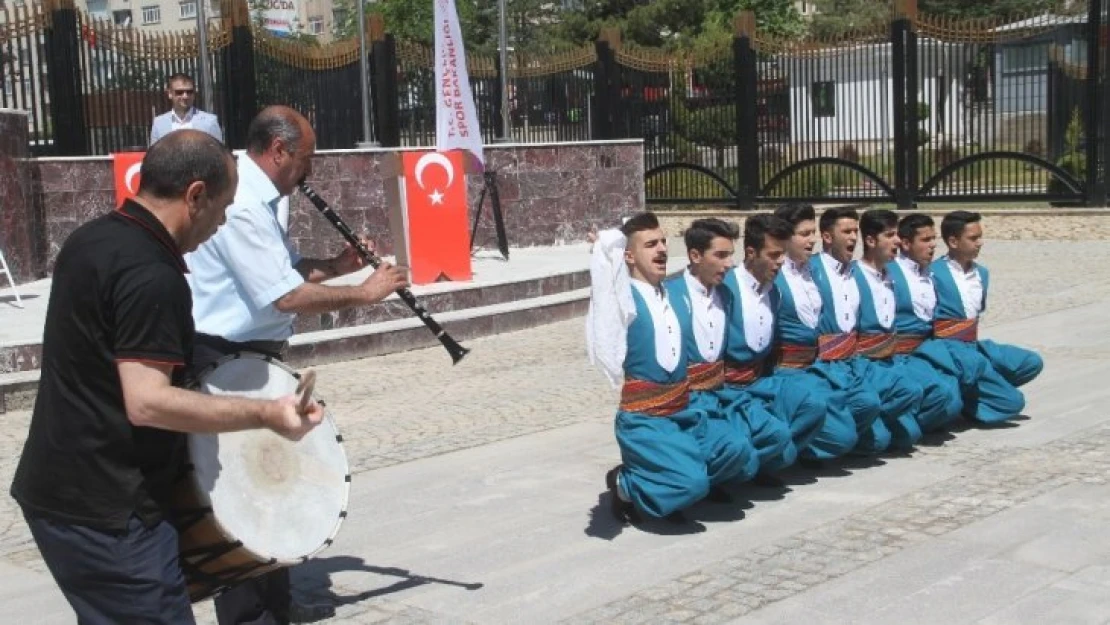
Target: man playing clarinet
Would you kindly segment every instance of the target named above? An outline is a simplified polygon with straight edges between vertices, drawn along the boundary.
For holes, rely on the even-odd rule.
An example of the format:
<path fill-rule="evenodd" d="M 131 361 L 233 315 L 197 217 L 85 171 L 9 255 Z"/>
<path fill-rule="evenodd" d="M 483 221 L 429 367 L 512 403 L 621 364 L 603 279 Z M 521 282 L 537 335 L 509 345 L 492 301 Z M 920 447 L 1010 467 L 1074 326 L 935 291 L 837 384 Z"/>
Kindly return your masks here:
<path fill-rule="evenodd" d="M 306 118 L 289 107 L 271 106 L 258 113 L 249 126 L 245 156 L 238 160 L 239 182 L 232 205 L 227 209 L 226 223 L 217 234 L 185 258 L 190 271 L 188 279 L 192 292 L 196 337 L 192 365 L 195 372 L 226 355 L 250 351 L 281 359 L 297 314 L 326 312 L 376 303 L 408 283 L 403 271 L 385 262 L 358 286 L 331 286 L 320 284 L 325 280 L 354 272 L 364 267 L 362 258 L 352 246 L 332 259 L 307 259 L 297 254 L 288 236 L 287 222 L 279 216 L 279 202 L 293 193 L 299 181 L 311 173 L 311 159 L 315 150 L 315 134 Z M 289 623 L 327 616 L 328 609 L 314 610 L 292 605 L 287 568 L 242 583 L 215 600 L 219 625 L 235 625 L 243 623 Z"/>

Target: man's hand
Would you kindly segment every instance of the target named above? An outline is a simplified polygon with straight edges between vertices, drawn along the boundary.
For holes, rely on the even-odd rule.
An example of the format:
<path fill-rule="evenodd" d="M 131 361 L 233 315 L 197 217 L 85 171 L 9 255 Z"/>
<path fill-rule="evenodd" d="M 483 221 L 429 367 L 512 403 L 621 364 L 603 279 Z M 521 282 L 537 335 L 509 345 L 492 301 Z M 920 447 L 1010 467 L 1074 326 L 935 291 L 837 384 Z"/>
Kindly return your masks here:
<path fill-rule="evenodd" d="M 310 400 L 302 413 L 300 409 L 300 398 L 291 395 L 277 400 L 274 407 L 263 424 L 267 428 L 273 431 L 284 438 L 295 442 L 301 439 L 322 421 L 324 414 L 324 408 L 314 400 Z"/>
<path fill-rule="evenodd" d="M 337 275 L 344 275 L 355 272 L 361 269 L 366 265 L 366 261 L 354 246 L 348 244 L 341 253 L 331 260 Z M 373 253 L 375 249 L 374 241 L 364 236 L 359 238 L 362 245 Z"/>
<path fill-rule="evenodd" d="M 383 300 L 396 290 L 408 287 L 409 283 L 405 271 L 384 261 L 360 286 L 367 295 L 371 303 Z"/>

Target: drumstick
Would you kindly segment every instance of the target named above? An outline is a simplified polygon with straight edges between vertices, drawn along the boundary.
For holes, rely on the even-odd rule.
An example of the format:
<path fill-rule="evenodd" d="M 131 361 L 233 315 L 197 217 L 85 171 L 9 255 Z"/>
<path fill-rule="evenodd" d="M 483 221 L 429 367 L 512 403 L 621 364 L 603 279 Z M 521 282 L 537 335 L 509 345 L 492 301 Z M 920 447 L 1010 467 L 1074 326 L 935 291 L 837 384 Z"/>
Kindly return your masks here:
<path fill-rule="evenodd" d="M 298 412 L 302 414 L 306 413 L 313 394 L 316 375 L 313 370 L 308 370 L 302 374 L 302 376 L 295 392 L 299 396 L 298 407 Z"/>

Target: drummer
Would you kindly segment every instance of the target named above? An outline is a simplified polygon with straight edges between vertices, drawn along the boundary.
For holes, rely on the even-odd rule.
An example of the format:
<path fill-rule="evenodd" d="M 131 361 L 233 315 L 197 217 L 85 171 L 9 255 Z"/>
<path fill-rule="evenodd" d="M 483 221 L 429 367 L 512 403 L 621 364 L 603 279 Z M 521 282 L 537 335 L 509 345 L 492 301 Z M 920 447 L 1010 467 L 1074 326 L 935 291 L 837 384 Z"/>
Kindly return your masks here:
<path fill-rule="evenodd" d="M 376 303 L 408 283 L 403 271 L 385 262 L 364 281 L 356 286 L 331 286 L 320 284 L 325 280 L 358 271 L 365 263 L 351 245 L 333 259 L 304 258 L 297 254 L 288 236 L 287 214 L 279 210 L 279 202 L 293 193 L 299 181 L 311 172 L 311 159 L 315 150 L 315 134 L 306 118 L 289 107 L 273 106 L 260 111 L 248 127 L 246 155 L 238 160 L 239 183 L 225 224 L 215 236 L 186 257 L 193 296 L 193 315 L 198 333 L 192 363 L 195 373 L 224 355 L 250 351 L 281 359 L 293 328 L 295 314 L 320 313 Z M 292 605 L 288 568 L 246 581 L 215 599 L 219 625 L 317 620 L 332 615 L 333 608 Z"/>
<path fill-rule="evenodd" d="M 145 154 L 138 197 L 78 228 L 64 243 L 57 259 L 45 323 L 40 385 L 25 445 L 11 487 L 43 558 L 80 623 L 195 623 L 179 559 L 178 534 L 165 515 L 172 483 L 183 468 L 185 433 L 217 433 L 265 427 L 296 441 L 322 420 L 323 409 L 311 402 L 306 413 L 298 413 L 296 398 L 267 401 L 205 395 L 178 388 L 193 338 L 190 294 L 181 253 L 193 250 L 217 230 L 234 195 L 238 178 L 232 156 L 218 141 L 198 130 L 181 130 L 161 140 Z"/>

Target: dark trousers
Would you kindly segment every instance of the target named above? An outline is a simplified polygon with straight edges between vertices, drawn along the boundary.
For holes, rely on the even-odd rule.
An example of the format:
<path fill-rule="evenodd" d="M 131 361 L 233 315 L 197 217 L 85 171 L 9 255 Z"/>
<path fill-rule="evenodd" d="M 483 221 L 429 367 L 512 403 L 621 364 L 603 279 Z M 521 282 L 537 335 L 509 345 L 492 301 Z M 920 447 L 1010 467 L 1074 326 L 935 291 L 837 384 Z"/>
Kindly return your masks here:
<path fill-rule="evenodd" d="M 283 625 L 289 622 L 288 612 L 291 602 L 289 568 L 284 568 L 244 581 L 220 595 L 213 600 L 219 625 Z M 200 335 L 193 346 L 192 369 L 195 373 L 226 355 L 248 351 L 263 353 L 280 358 L 280 354 L 270 349 L 262 349 L 250 344 L 234 343 L 221 339 Z"/>
<path fill-rule="evenodd" d="M 83 526 L 63 523 L 24 513 L 32 535 L 53 577 L 75 612 L 79 625 L 194 625 L 195 621 L 179 561 L 177 530 L 165 520 L 147 529 L 136 516 L 132 516 L 125 531 L 116 533 L 102 531 Z"/>

